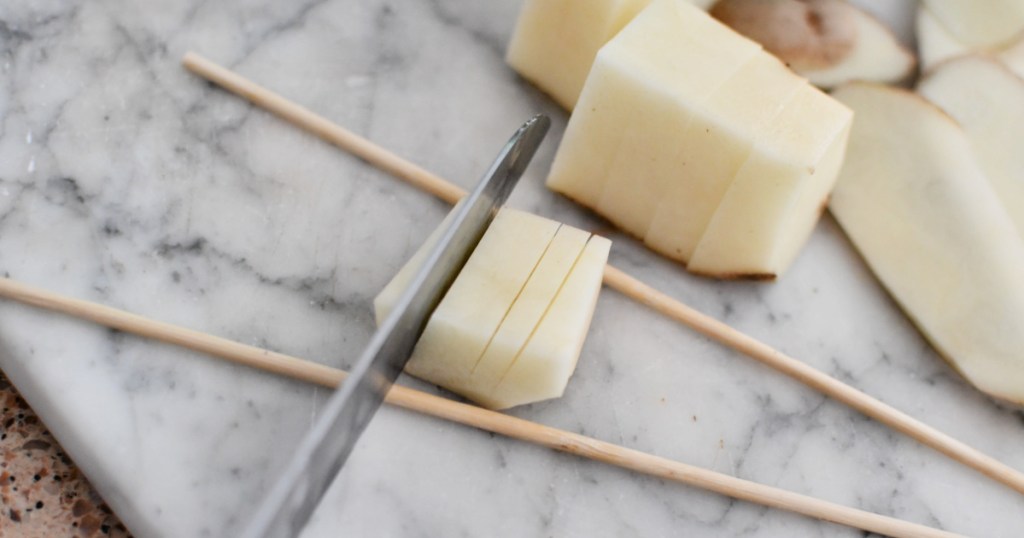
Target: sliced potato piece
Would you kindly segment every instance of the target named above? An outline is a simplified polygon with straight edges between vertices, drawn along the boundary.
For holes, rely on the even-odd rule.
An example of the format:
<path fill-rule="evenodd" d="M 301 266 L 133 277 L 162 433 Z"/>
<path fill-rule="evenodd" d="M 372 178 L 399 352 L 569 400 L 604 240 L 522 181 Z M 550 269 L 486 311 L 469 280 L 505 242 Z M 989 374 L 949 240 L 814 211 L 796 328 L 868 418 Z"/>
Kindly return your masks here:
<path fill-rule="evenodd" d="M 646 244 L 654 250 L 676 259 L 690 260 L 707 226 L 736 175 L 751 154 L 756 140 L 768 136 L 775 121 L 793 99 L 809 87 L 803 81 L 793 76 L 779 60 L 763 53 L 746 64 L 708 102 L 704 109 L 695 113 L 695 119 L 682 131 L 680 144 L 685 146 L 684 159 L 676 170 L 669 170 L 664 179 L 669 181 L 660 191 L 656 204 L 642 208 L 653 217 L 643 236 Z"/>
<path fill-rule="evenodd" d="M 818 218 L 820 205 L 837 172 L 845 138 L 839 135 L 850 122 L 849 111 L 796 75 L 761 48 L 682 0 L 656 0 L 600 51 L 552 167 L 547 186 L 589 206 L 655 250 L 680 261 L 690 262 L 720 205 L 742 169 L 749 193 L 733 195 L 732 209 L 722 213 L 712 235 L 745 248 L 734 252 L 710 246 L 693 270 L 717 276 L 771 277 L 788 264 Z M 750 196 L 773 194 L 759 213 L 747 213 L 756 203 Z M 739 236 L 750 224 L 765 226 L 760 232 Z M 770 185 L 756 185 L 758 181 L 782 182 Z M 788 172 L 770 168 L 777 164 Z"/>
<path fill-rule="evenodd" d="M 956 40 L 925 6 L 921 4 L 918 8 L 915 24 L 918 48 L 922 69 L 927 70 L 942 61 L 947 59 L 969 53 L 970 49 L 962 43 Z"/>
<path fill-rule="evenodd" d="M 940 353 L 976 387 L 993 396 L 1019 403 L 1024 402 L 1024 280 L 1024 243 L 975 159 L 969 141 L 956 123 L 938 109 L 915 94 L 894 88 L 858 83 L 839 88 L 833 95 L 856 112 L 845 163 L 831 200 L 830 209 L 878 278 Z"/>
<path fill-rule="evenodd" d="M 737 71 L 761 51 L 758 45 L 739 36 L 697 8 L 683 1 L 661 1 L 652 4 L 600 51 L 576 109 L 571 117 L 547 181 L 548 187 L 593 208 L 634 235 L 642 238 L 667 185 L 677 180 L 689 161 L 694 159 L 680 133 L 690 123 L 695 112 L 700 113 L 708 99 Z"/>
<path fill-rule="evenodd" d="M 406 367 L 406 372 L 460 394 L 473 390 L 471 373 L 488 342 L 495 333 L 557 231 L 559 223 L 512 209 L 503 209 L 496 217 L 453 284 L 432 315 Z"/>
<path fill-rule="evenodd" d="M 518 72 L 551 96 L 566 109 L 573 109 L 598 50 L 648 4 L 649 0 L 525 0 L 507 52 L 506 61 Z"/>
<path fill-rule="evenodd" d="M 690 271 L 722 278 L 744 278 L 773 279 L 788 267 L 806 241 L 823 211 L 828 194 L 835 182 L 842 162 L 852 117 L 849 109 L 811 86 L 803 86 L 776 121 L 771 132 L 761 141 L 737 175 L 703 235 L 688 267 Z"/>
<path fill-rule="evenodd" d="M 494 409 L 560 396 L 573 370 L 595 306 L 608 251 L 607 240 L 553 221 L 511 209 L 501 210 L 432 316 L 406 367 L 407 373 L 436 384 Z M 383 321 L 438 239 L 446 223 L 442 224 L 374 301 L 378 323 Z M 531 376 L 503 380 L 521 355 L 542 366 L 531 371 Z M 585 254 L 590 245 L 604 245 L 603 257 Z M 560 294 L 575 297 L 571 306 L 556 306 Z M 593 297 L 565 291 L 580 289 L 582 278 Z"/>
<path fill-rule="evenodd" d="M 561 396 L 576 365 L 596 304 L 611 243 L 608 239 L 594 235 L 590 240 L 532 336 L 500 380 L 492 400 L 485 403 L 495 408 L 505 408 Z"/>
<path fill-rule="evenodd" d="M 573 111 L 598 50 L 621 30 L 633 17 L 649 4 L 651 0 L 525 0 L 506 55 L 506 62 L 525 78 L 533 83 L 567 110 Z M 688 0 L 695 5 L 705 10 L 715 0 Z"/>
<path fill-rule="evenodd" d="M 1006 45 L 991 47 L 972 47 L 958 41 L 935 17 L 925 6 L 921 5 L 918 9 L 916 23 L 918 46 L 921 58 L 922 69 L 927 71 L 946 60 L 973 53 L 987 55 L 997 60 L 1019 76 L 1024 77 L 1024 34 L 1019 38 Z"/>
<path fill-rule="evenodd" d="M 886 25 L 869 14 L 842 0 L 721 0 L 710 10 L 713 15 L 741 33 L 760 43 L 770 52 L 784 61 L 795 71 L 819 87 L 828 88 L 853 80 L 895 82 L 905 79 L 912 74 L 916 61 L 914 54 L 903 45 Z"/>
<path fill-rule="evenodd" d="M 951 36 L 959 42 L 972 49 L 988 49 L 1004 46 L 1020 38 L 1024 27 L 1024 3 L 1019 0 L 924 0 L 923 4 L 948 31 Z"/>
<path fill-rule="evenodd" d="M 1024 81 L 994 60 L 978 56 L 968 56 L 942 63 L 918 84 L 918 92 L 947 112 L 964 128 L 978 161 L 1017 227 L 1024 238 L 1024 153 L 1020 147 L 1024 134 Z"/>
<path fill-rule="evenodd" d="M 750 90 L 731 87 L 739 83 L 767 83 L 763 89 L 769 98 L 794 89 L 801 82 L 781 69 L 768 73 L 772 67 L 782 67 L 750 41 L 735 39 L 735 34 L 703 13 L 685 5 L 683 14 L 667 9 L 660 13 L 657 5 L 646 12 L 604 48 L 600 55 L 631 74 L 631 83 L 619 89 L 621 93 L 645 93 L 646 97 L 639 108 L 634 109 L 630 129 L 624 133 L 625 143 L 618 148 L 618 155 L 607 172 L 608 179 L 596 210 L 617 225 L 638 237 L 645 236 L 655 212 L 669 192 L 682 186 L 691 187 L 687 192 L 673 195 L 685 203 L 703 195 L 709 199 L 701 204 L 689 203 L 694 230 L 687 230 L 695 242 L 707 218 L 693 214 L 716 202 L 714 183 L 727 182 L 750 151 L 752 122 L 763 122 L 764 109 L 749 106 Z M 757 62 L 753 69 L 757 79 L 743 78 L 736 83 L 732 82 L 748 65 Z M 770 108 L 775 104 L 762 99 L 757 102 Z M 686 73 L 700 72 L 702 76 L 696 78 Z"/>
<path fill-rule="evenodd" d="M 474 391 L 463 394 L 468 397 L 489 407 L 496 408 L 507 407 L 503 394 L 496 390 L 503 376 L 528 343 L 583 252 L 591 234 L 564 224 L 558 232 L 520 294 L 516 299 L 472 371 Z"/>

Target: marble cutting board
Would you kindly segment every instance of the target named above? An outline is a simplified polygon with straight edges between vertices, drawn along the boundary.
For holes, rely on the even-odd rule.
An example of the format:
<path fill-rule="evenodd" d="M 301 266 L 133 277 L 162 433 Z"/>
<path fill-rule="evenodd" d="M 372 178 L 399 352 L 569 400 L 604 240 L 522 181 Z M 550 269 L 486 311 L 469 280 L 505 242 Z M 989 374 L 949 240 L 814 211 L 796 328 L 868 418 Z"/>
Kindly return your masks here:
<path fill-rule="evenodd" d="M 501 58 L 519 6 L 517 1 L 405 0 L 57 1 L 7 0 L 0 8 L 0 272 L 61 292 L 335 366 L 347 367 L 372 333 L 371 299 L 448 210 L 443 204 L 183 72 L 177 61 L 193 48 L 464 186 L 472 185 L 519 122 L 539 111 L 553 117 L 554 129 L 510 204 L 608 235 L 615 241 L 611 261 L 663 290 L 1023 470 L 1024 414 L 982 397 L 936 356 L 877 283 L 830 217 L 824 219 L 794 267 L 778 283 L 721 283 L 694 277 L 611 230 L 602 220 L 543 189 L 543 181 L 566 115 L 504 65 Z M 860 508 L 976 536 L 1020 537 L 1024 524 L 1024 498 L 749 359 L 748 360 L 605 289 L 576 375 L 562 399 L 514 409 L 513 414 L 696 465 Z M 4 301 L 0 306 L 0 364 L 134 534 L 141 536 L 231 536 L 238 532 L 316 414 L 327 391 Z M 858 536 L 857 531 L 739 502 L 394 409 L 382 409 L 314 517 L 304 536 Z M 868 2 L 907 35 L 913 2 Z M 438 392 L 414 379 L 401 380 L 412 387 Z"/>

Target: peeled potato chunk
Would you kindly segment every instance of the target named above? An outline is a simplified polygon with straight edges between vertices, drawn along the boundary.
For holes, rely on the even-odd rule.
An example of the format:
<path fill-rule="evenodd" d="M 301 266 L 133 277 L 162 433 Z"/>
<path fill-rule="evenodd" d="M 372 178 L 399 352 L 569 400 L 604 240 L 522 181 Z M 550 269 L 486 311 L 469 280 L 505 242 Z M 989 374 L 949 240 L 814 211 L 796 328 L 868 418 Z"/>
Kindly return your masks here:
<path fill-rule="evenodd" d="M 484 404 L 497 408 L 505 408 L 561 396 L 568 380 L 575 368 L 596 304 L 611 243 L 605 238 L 594 235 L 589 240 L 546 312 L 542 322 L 537 325 L 534 334 L 520 350 L 500 379 L 493 393 L 495 399 Z"/>
<path fill-rule="evenodd" d="M 651 0 L 525 0 L 506 54 L 506 61 L 521 75 L 549 95 L 560 105 L 568 110 L 573 110 L 598 50 L 613 37 L 638 13 L 649 4 Z M 693 4 L 705 9 L 715 0 L 690 0 Z"/>
<path fill-rule="evenodd" d="M 547 182 L 548 187 L 590 207 L 655 250 L 685 263 L 690 262 L 714 219 L 716 236 L 742 246 L 740 250 L 708 250 L 697 272 L 718 277 L 774 277 L 793 257 L 820 213 L 821 200 L 833 182 L 845 139 L 841 134 L 851 119 L 849 110 L 809 85 L 762 48 L 683 0 L 655 0 L 599 52 L 555 158 Z M 770 201 L 727 194 L 741 174 L 749 192 L 772 190 L 772 185 L 784 185 L 785 193 L 772 192 Z M 745 218 L 752 208 L 765 218 L 743 221 L 772 229 L 743 236 L 734 235 L 741 226 L 730 223 L 731 217 Z M 728 198 L 733 209 L 719 213 L 717 208 Z M 813 186 L 825 186 L 825 191 L 812 196 Z M 761 257 L 747 255 L 756 250 L 770 253 Z M 790 172 L 769 169 L 777 164 Z"/>
<path fill-rule="evenodd" d="M 758 45 L 740 36 L 683 0 L 654 2 L 600 51 L 563 137 L 547 181 L 548 187 L 592 208 L 633 235 L 643 238 L 666 192 L 684 177 L 701 177 L 709 182 L 729 180 L 724 177 L 706 177 L 701 168 L 735 169 L 745 159 L 748 145 L 743 127 L 723 126 L 719 115 L 705 106 L 745 64 L 763 52 Z M 707 138 L 719 147 L 713 154 L 695 152 L 694 146 L 708 147 Z M 688 226 L 690 235 L 698 236 L 703 225 L 696 223 Z M 683 133 L 694 135 L 698 129 L 703 138 L 683 137 Z M 791 76 L 794 87 L 800 81 Z"/>
<path fill-rule="evenodd" d="M 659 202 L 643 238 L 649 247 L 670 257 L 691 260 L 696 248 L 732 182 L 752 153 L 758 138 L 767 134 L 788 105 L 809 86 L 789 75 L 785 66 L 778 59 L 761 53 L 741 68 L 707 103 L 705 108 L 715 119 L 691 122 L 680 135 L 689 144 L 684 167 L 675 172 L 668 170 L 665 179 L 668 184 L 659 195 Z M 760 90 L 752 95 L 750 88 L 757 86 Z M 705 200 L 694 205 L 693 200 Z"/>
<path fill-rule="evenodd" d="M 747 125 L 762 112 L 743 105 L 744 97 L 724 86 L 745 66 L 763 53 L 757 45 L 738 36 L 696 8 L 683 3 L 683 14 L 673 13 L 671 5 L 658 3 L 644 12 L 600 52 L 598 61 L 626 75 L 614 89 L 610 98 L 632 93 L 636 104 L 629 111 L 629 127 L 624 131 L 610 167 L 604 171 L 605 185 L 594 209 L 615 224 L 639 237 L 644 237 L 663 198 L 677 187 L 690 187 L 687 191 L 674 196 L 689 199 L 696 196 L 714 199 L 718 182 L 735 171 L 750 150 Z M 678 233 L 698 237 L 707 216 L 691 213 L 686 223 L 691 225 Z M 586 109 L 577 111 L 583 119 L 600 115 L 605 102 L 587 94 L 591 116 L 586 116 Z M 573 155 L 570 144 L 579 132 L 574 129 L 572 138 L 563 139 L 564 155 Z M 564 164 L 560 161 L 552 171 L 548 186 L 559 185 L 557 170 Z M 782 84 L 782 92 L 799 83 L 788 76 Z M 588 85 L 606 83 L 598 73 L 588 80 Z M 690 144 L 685 149 L 669 147 L 680 138 Z M 680 173 L 691 181 L 677 181 Z M 715 114 L 717 110 L 736 114 Z M 646 82 L 651 90 L 641 89 Z M 623 125 L 610 125 L 615 130 Z"/>
<path fill-rule="evenodd" d="M 507 51 L 506 60 L 514 69 L 549 95 L 564 108 L 573 110 L 597 51 L 648 4 L 649 0 L 526 0 L 523 6 Z"/>
<path fill-rule="evenodd" d="M 940 353 L 976 387 L 992 396 L 1024 404 L 1024 260 L 1024 242 L 974 157 L 970 143 L 960 127 L 936 107 L 915 94 L 894 88 L 857 83 L 838 89 L 833 95 L 856 112 L 845 163 L 829 204 L 831 211 L 880 281 Z"/>
<path fill-rule="evenodd" d="M 1013 74 L 1004 66 L 989 58 L 977 56 L 967 56 L 942 63 L 919 82 L 917 91 L 951 115 L 965 130 L 978 161 L 1015 224 L 1024 238 L 1024 154 L 1019 147 L 1024 137 L 1024 80 Z"/>
<path fill-rule="evenodd" d="M 774 123 L 769 134 L 761 140 L 734 179 L 703 234 L 688 266 L 691 272 L 715 276 L 771 279 L 784 272 L 807 240 L 824 209 L 842 164 L 851 123 L 852 112 L 814 87 L 803 86 Z"/>
<path fill-rule="evenodd" d="M 496 410 L 561 396 L 574 369 L 595 307 L 610 244 L 609 240 L 521 211 L 506 209 L 501 210 L 431 317 L 406 367 L 406 372 Z M 436 231 L 374 301 L 378 323 L 383 321 L 439 236 Z"/>

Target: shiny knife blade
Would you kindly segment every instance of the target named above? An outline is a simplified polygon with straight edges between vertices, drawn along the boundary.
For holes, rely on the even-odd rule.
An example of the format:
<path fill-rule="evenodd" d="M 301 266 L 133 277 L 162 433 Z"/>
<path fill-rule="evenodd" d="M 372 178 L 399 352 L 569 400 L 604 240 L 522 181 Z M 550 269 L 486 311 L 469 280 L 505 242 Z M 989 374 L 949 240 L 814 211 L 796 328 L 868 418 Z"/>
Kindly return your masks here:
<path fill-rule="evenodd" d="M 356 441 L 380 405 L 394 380 L 403 369 L 430 316 L 464 265 L 500 207 L 507 198 L 546 134 L 551 121 L 542 115 L 537 115 L 525 123 L 508 142 L 481 181 L 457 208 L 450 225 L 390 314 L 379 327 L 346 379 L 325 404 L 319 417 L 297 448 L 291 460 L 256 512 L 244 535 L 251 538 L 290 537 L 298 534 L 352 450 Z"/>

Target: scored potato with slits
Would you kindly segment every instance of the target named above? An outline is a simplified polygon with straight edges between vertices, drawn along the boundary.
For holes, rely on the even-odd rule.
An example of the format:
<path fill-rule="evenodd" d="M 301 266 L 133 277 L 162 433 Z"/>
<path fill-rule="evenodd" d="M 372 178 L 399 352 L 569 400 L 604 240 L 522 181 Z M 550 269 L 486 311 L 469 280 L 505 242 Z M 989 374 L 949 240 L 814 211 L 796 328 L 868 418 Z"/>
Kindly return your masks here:
<path fill-rule="evenodd" d="M 492 409 L 502 409 L 560 396 L 574 370 L 593 314 L 610 246 L 609 240 L 541 217 L 511 209 L 501 209 L 466 264 L 431 317 L 407 365 L 406 373 L 436 384 Z M 374 301 L 378 324 L 385 318 L 440 236 L 437 230 Z"/>

